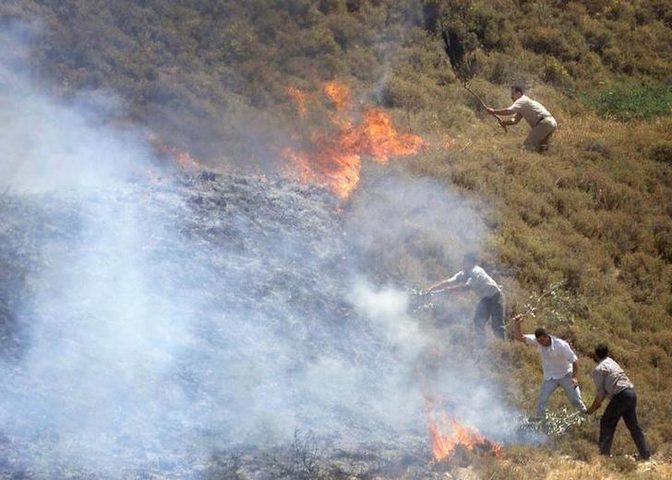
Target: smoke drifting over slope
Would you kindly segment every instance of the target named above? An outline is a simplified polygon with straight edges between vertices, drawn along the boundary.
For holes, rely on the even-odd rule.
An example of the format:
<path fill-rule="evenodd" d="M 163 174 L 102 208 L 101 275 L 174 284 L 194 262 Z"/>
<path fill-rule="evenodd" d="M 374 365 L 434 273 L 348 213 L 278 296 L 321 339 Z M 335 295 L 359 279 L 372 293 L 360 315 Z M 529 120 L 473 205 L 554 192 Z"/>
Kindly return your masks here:
<path fill-rule="evenodd" d="M 104 477 L 126 476 L 140 468 L 182 478 L 208 459 L 211 451 L 245 443 L 260 446 L 289 441 L 296 430 L 310 430 L 319 435 L 370 442 L 402 433 L 424 436 L 424 394 L 450 394 L 457 415 L 499 439 L 509 430 L 492 430 L 505 413 L 492 408 L 493 391 L 456 356 L 428 375 L 425 356 L 437 343 L 408 312 L 408 295 L 394 287 L 373 286 L 356 255 L 403 240 L 403 224 L 412 213 L 416 234 L 452 238 L 456 225 L 439 222 L 427 202 L 453 208 L 462 225 L 478 223 L 476 214 L 431 183 L 381 182 L 370 189 L 381 201 L 344 208 L 328 192 L 272 177 L 167 174 L 157 181 L 145 173 L 152 163 L 151 149 L 138 136 L 105 126 L 116 102 L 95 94 L 96 102 L 57 102 L 35 89 L 21 73 L 4 66 L 2 78 L 21 78 L 21 89 L 2 89 L 0 108 L 7 128 L 0 132 L 2 189 L 8 191 L 0 200 L 2 250 L 0 264 L 7 273 L 20 266 L 22 274 L 8 274 L 3 286 L 6 353 L 0 367 L 0 453 L 2 474 L 31 471 L 41 478 L 59 478 L 69 469 L 82 469 Z M 472 241 L 479 229 L 465 235 Z M 452 358 L 443 350 L 440 361 Z"/>

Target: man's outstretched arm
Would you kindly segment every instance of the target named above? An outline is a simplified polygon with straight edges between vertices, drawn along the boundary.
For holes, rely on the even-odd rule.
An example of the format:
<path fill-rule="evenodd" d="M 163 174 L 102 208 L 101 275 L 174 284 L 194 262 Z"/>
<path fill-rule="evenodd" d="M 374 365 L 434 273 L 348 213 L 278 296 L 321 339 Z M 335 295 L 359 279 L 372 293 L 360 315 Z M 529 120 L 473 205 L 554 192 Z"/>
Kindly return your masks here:
<path fill-rule="evenodd" d="M 521 313 L 516 315 L 511 319 L 513 339 L 521 342 L 525 342 L 521 329 L 521 323 L 526 314 Z"/>
<path fill-rule="evenodd" d="M 463 272 L 458 272 L 450 278 L 443 280 L 429 287 L 426 293 L 433 293 L 439 291 L 449 290 L 456 291 L 463 290 L 467 290 L 469 287 L 465 285 L 464 280 L 465 280 Z"/>
<path fill-rule="evenodd" d="M 430 287 L 427 291 L 427 293 L 432 293 L 440 291 L 464 291 L 469 290 L 470 287 L 464 283 L 455 285 L 455 282 L 450 279 L 438 283 Z"/>
<path fill-rule="evenodd" d="M 519 123 L 522 117 L 518 116 L 520 115 L 515 115 L 513 118 L 502 120 L 501 123 L 506 126 L 511 126 L 515 125 Z"/>

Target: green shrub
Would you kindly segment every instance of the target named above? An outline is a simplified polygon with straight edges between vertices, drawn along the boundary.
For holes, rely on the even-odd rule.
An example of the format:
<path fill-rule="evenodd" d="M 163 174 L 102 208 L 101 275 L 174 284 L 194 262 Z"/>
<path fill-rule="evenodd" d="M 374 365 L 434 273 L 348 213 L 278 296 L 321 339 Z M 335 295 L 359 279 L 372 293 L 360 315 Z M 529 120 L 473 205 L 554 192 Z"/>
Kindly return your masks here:
<path fill-rule="evenodd" d="M 610 157 L 610 149 L 608 145 L 604 141 L 596 139 L 588 139 L 584 141 L 582 146 L 584 150 L 590 152 L 594 152 L 606 158 Z"/>
<path fill-rule="evenodd" d="M 590 462 L 596 458 L 598 454 L 598 450 L 594 442 L 581 438 L 572 439 L 571 449 L 573 454 L 576 459 L 586 462 Z"/>
<path fill-rule="evenodd" d="M 495 53 L 489 57 L 490 59 L 488 66 L 485 70 L 484 73 L 490 82 L 497 84 L 510 85 L 517 81 L 520 74 L 521 69 L 517 62 L 505 54 Z"/>
<path fill-rule="evenodd" d="M 565 64 L 569 74 L 574 78 L 589 81 L 593 84 L 604 81 L 607 76 L 607 71 L 600 58 L 595 52 L 587 52 L 581 55 L 577 61 Z"/>
<path fill-rule="evenodd" d="M 646 301 L 657 295 L 656 286 L 660 284 L 663 274 L 662 264 L 654 258 L 640 252 L 624 255 L 619 264 L 621 280 L 627 285 L 635 301 Z"/>
<path fill-rule="evenodd" d="M 616 470 L 614 471 L 628 474 L 632 474 L 636 470 L 637 466 L 636 462 L 631 458 L 624 456 L 613 456 L 610 462 L 610 467 Z"/>
<path fill-rule="evenodd" d="M 661 219 L 659 222 L 654 224 L 653 229 L 653 235 L 656 251 L 665 262 L 672 264 L 672 221 L 665 219 Z"/>
<path fill-rule="evenodd" d="M 573 81 L 565 66 L 554 57 L 546 57 L 543 64 L 542 79 L 546 82 L 566 90 L 573 88 Z"/>
<path fill-rule="evenodd" d="M 426 108 L 429 102 L 423 91 L 416 88 L 417 84 L 395 75 L 384 86 L 382 92 L 382 103 L 385 107 L 394 108 L 402 108 L 409 112 L 417 112 Z"/>
<path fill-rule="evenodd" d="M 649 83 L 640 85 L 624 83 L 618 83 L 601 91 L 587 93 L 580 96 L 583 103 L 597 111 L 602 116 L 619 120 L 647 119 L 659 116 L 672 114 L 672 86 Z"/>

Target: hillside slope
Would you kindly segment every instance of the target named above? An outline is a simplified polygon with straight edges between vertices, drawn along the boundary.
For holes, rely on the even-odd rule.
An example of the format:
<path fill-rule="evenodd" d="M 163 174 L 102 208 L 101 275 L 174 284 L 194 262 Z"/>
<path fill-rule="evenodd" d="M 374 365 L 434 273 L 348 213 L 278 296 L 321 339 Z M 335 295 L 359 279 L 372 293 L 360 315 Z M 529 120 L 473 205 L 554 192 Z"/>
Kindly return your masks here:
<path fill-rule="evenodd" d="M 672 15 L 666 0 L 610 1 L 448 1 L 300 0 L 210 1 L 52 1 L 18 0 L 0 5 L 3 34 L 21 35 L 28 43 L 29 72 L 55 97 L 68 102 L 97 89 L 115 94 L 123 108 L 105 121 L 146 130 L 171 148 L 186 151 L 213 169 L 236 171 L 276 171 L 292 165 L 280 153 L 284 147 L 309 144 L 316 132 L 333 131 L 330 105 L 317 102 L 314 117 L 302 120 L 290 88 L 319 97 L 325 82 L 336 81 L 351 88 L 354 105 L 382 107 L 401 130 L 422 136 L 426 145 L 416 156 L 394 159 L 390 166 L 364 167 L 360 188 L 338 208 L 355 211 L 374 198 L 375 186 L 391 171 L 411 178 L 427 176 L 474 205 L 489 234 L 473 248 L 481 250 L 485 266 L 507 290 L 509 313 L 533 312 L 523 325 L 530 330 L 540 323 L 571 342 L 579 354 L 584 395 L 592 399 L 590 352 L 597 341 L 606 341 L 637 386 L 641 421 L 660 465 L 657 471 L 641 471 L 623 455 L 634 450 L 623 426 L 619 427 L 612 461 L 596 459 L 597 423 L 591 422 L 542 448 L 513 447 L 499 464 L 485 460 L 475 466 L 484 478 L 513 476 L 555 478 L 547 458 L 562 455 L 567 478 L 653 478 L 663 478 L 672 455 L 672 384 L 667 373 L 672 369 Z M 550 151 L 545 156 L 519 151 L 527 127 L 521 124 L 504 134 L 462 87 L 442 50 L 439 33 L 448 29 L 458 35 L 473 66 L 471 88 L 493 106 L 508 106 L 508 84 L 521 81 L 557 118 L 560 126 Z M 468 243 L 448 244 L 444 238 L 411 236 L 393 244 L 363 246 L 359 254 L 378 283 L 424 286 L 459 268 L 460 255 L 471 247 Z M 536 355 L 517 345 L 499 342 L 491 347 L 496 363 L 489 373 L 506 387 L 507 400 L 527 411 L 533 408 L 539 377 Z M 6 287 L 0 295 L 3 310 L 13 309 Z M 3 49 L 3 61 L 25 53 Z M 14 87 L 12 76 L 0 76 L 3 86 Z M 15 288 L 23 273 L 4 283 Z M 558 393 L 551 406 L 565 405 Z"/>

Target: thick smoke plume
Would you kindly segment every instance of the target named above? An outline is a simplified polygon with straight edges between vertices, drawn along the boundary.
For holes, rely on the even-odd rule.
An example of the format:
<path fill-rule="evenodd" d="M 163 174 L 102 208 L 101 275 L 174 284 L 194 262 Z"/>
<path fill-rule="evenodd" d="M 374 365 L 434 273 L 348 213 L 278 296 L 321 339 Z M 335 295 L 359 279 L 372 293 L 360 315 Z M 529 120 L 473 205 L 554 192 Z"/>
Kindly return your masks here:
<path fill-rule="evenodd" d="M 0 364 L 0 449 L 5 459 L 3 474 L 30 470 L 42 478 L 58 478 L 70 467 L 109 477 L 133 475 L 137 469 L 170 472 L 181 479 L 208 459 L 211 452 L 235 445 L 263 446 L 290 440 L 298 429 L 337 439 L 354 438 L 368 443 L 405 434 L 425 437 L 423 411 L 428 396 L 449 398 L 451 414 L 501 440 L 509 429 L 501 420 L 511 413 L 492 407 L 498 392 L 465 363 L 473 359 L 448 336 L 438 339 L 411 314 L 405 289 L 375 280 L 395 259 L 381 255 L 382 268 L 364 260 L 373 253 L 408 241 L 409 233 L 432 244 L 476 245 L 484 230 L 472 208 L 439 186 L 422 181 L 403 181 L 395 177 L 374 184 L 345 211 L 328 192 L 273 177 L 165 174 L 158 180 L 146 173 L 153 161 L 151 148 L 138 136 L 108 125 L 123 105 L 99 93 L 89 93 L 85 100 L 57 101 L 37 88 L 13 60 L 0 66 L 0 110 L 5 126 L 0 133 L 1 226 L 6 247 L 0 259 L 8 272 L 24 257 L 24 275 L 11 283 L 14 305 L 6 344 L 19 345 Z M 15 35 L 3 32 L 3 50 L 20 46 Z"/>

